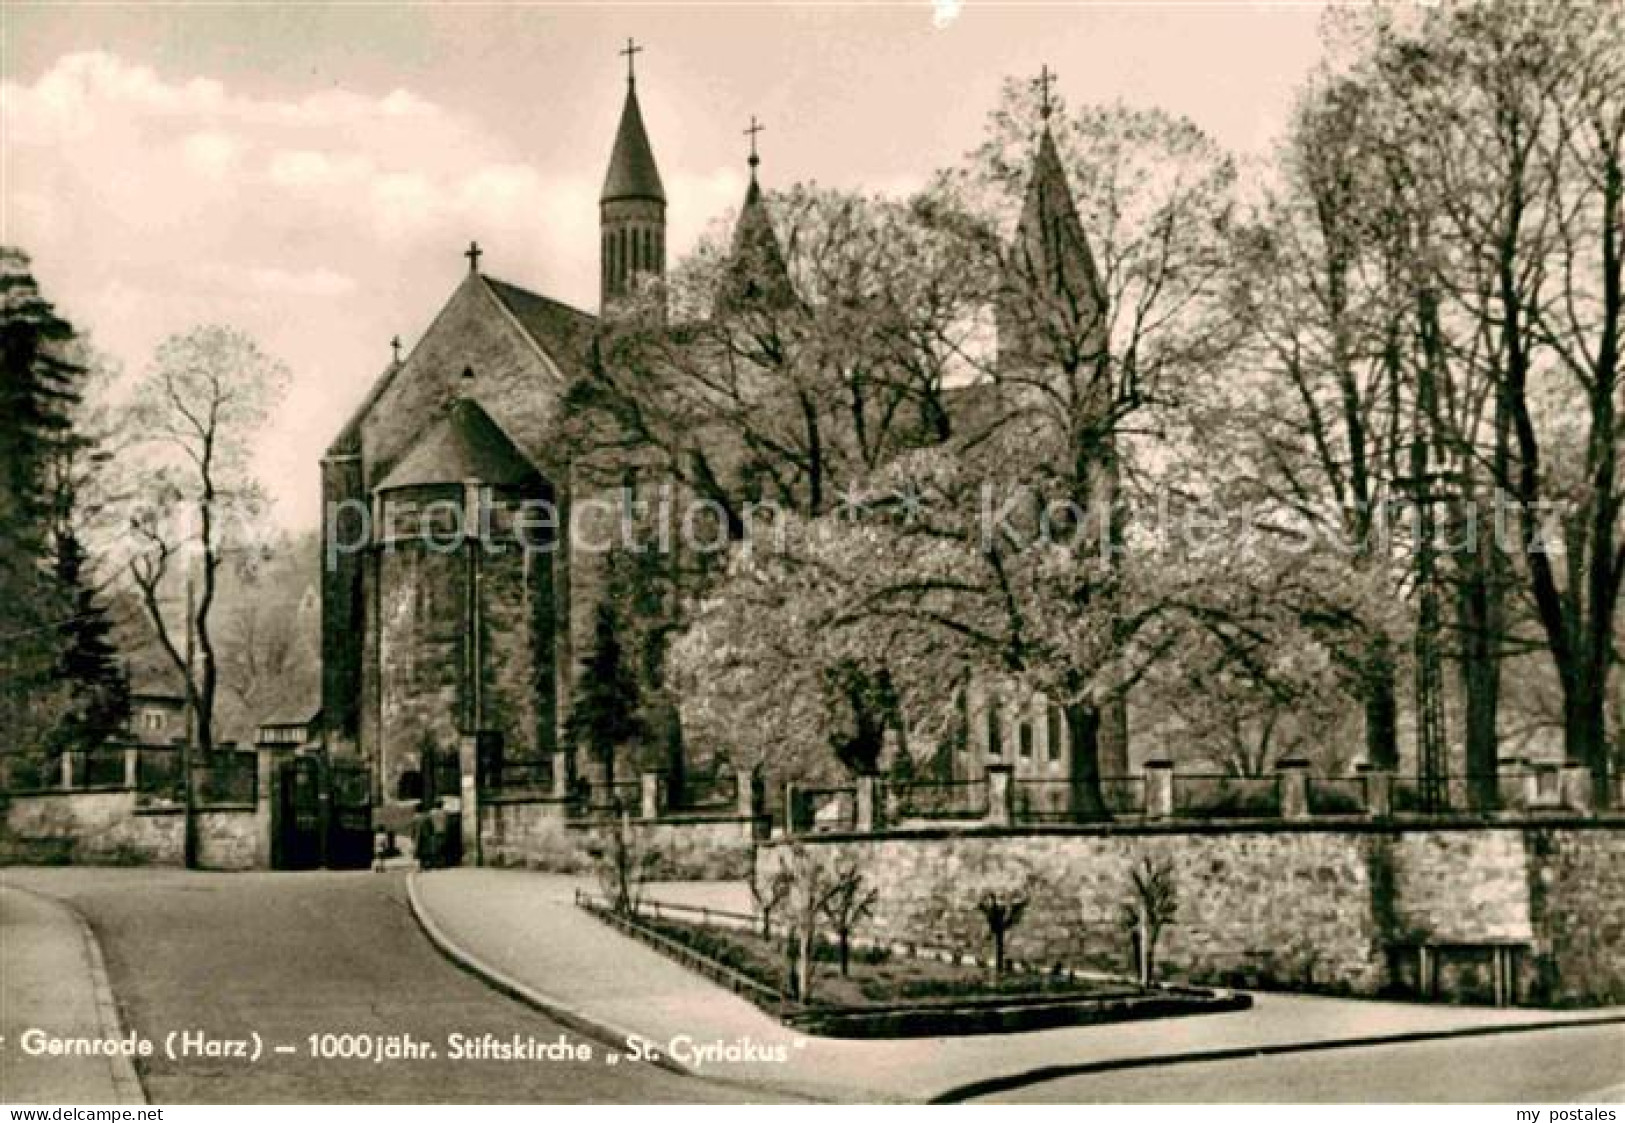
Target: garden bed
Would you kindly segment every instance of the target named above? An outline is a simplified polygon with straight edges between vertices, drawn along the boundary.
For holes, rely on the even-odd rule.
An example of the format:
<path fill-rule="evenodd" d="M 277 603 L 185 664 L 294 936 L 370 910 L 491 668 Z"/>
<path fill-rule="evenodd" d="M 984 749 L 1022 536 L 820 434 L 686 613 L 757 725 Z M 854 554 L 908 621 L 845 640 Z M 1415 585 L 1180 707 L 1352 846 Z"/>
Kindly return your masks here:
<path fill-rule="evenodd" d="M 1127 981 L 1081 977 L 1065 971 L 1008 970 L 996 980 L 989 968 L 930 956 L 909 957 L 876 947 L 853 948 L 848 976 L 841 975 L 836 948 L 828 942 L 817 945 L 812 1003 L 801 1003 L 788 996 L 788 960 L 782 948 L 763 939 L 759 932 L 646 915 L 617 915 L 596 902 L 581 900 L 582 907 L 605 922 L 737 994 L 788 1025 L 819 1036 L 870 1038 L 997 1033 L 1243 1009 L 1251 1005 L 1248 996 L 1196 988 L 1156 987 L 1145 989 Z"/>

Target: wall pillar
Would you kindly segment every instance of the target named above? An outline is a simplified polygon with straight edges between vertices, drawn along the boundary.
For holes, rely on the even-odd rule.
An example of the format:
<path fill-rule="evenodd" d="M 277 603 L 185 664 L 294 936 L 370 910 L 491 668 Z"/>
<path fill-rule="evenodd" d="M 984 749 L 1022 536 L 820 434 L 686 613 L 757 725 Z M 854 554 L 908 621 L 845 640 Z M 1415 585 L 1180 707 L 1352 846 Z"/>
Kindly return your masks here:
<path fill-rule="evenodd" d="M 641 800 L 640 817 L 645 820 L 654 820 L 660 817 L 660 789 L 661 773 L 647 770 L 640 775 L 640 794 Z"/>
<path fill-rule="evenodd" d="M 73 790 L 75 778 L 74 755 L 73 751 L 64 751 L 59 758 L 61 786 L 65 790 Z"/>
<path fill-rule="evenodd" d="M 460 804 L 460 817 L 464 859 L 469 865 L 484 865 L 480 841 L 480 811 L 479 807 L 480 775 L 480 747 L 478 735 L 465 733 L 459 741 L 461 795 Z"/>
<path fill-rule="evenodd" d="M 1566 809 L 1583 814 L 1590 814 L 1594 806 L 1594 783 L 1592 773 L 1587 765 L 1564 764 L 1560 774 L 1560 784 L 1562 795 L 1562 804 Z"/>
<path fill-rule="evenodd" d="M 879 829 L 881 825 L 880 809 L 878 805 L 878 776 L 873 773 L 865 773 L 857 776 L 855 803 L 855 830 L 860 833 L 871 833 Z"/>
<path fill-rule="evenodd" d="M 255 824 L 257 848 L 256 863 L 259 868 L 272 869 L 275 840 L 273 798 L 276 774 L 276 754 L 270 745 L 256 746 L 256 775 Z"/>
<path fill-rule="evenodd" d="M 1172 818 L 1174 814 L 1174 766 L 1171 760 L 1150 760 L 1144 764 L 1144 780 L 1145 788 L 1144 811 L 1145 818 L 1159 820 Z"/>
<path fill-rule="evenodd" d="M 1362 793 L 1366 814 L 1372 818 L 1388 818 L 1392 812 L 1392 799 L 1393 775 L 1390 771 L 1362 763 L 1358 768 L 1359 775 L 1362 780 Z"/>
<path fill-rule="evenodd" d="M 552 769 L 552 797 L 563 800 L 570 795 L 571 765 L 571 755 L 567 752 L 555 752 L 551 755 Z"/>
<path fill-rule="evenodd" d="M 736 769 L 736 806 L 738 815 L 743 818 L 756 819 L 761 813 L 757 773 L 754 768 L 743 768 Z"/>
<path fill-rule="evenodd" d="M 785 835 L 794 835 L 802 832 L 809 825 L 804 822 L 805 810 L 803 797 L 798 785 L 792 781 L 785 785 Z"/>
<path fill-rule="evenodd" d="M 136 791 L 139 785 L 139 767 L 140 751 L 139 746 L 126 746 L 123 752 L 124 774 L 124 787 L 129 790 Z"/>
<path fill-rule="evenodd" d="M 988 807 L 984 825 L 1006 827 L 1014 822 L 1014 790 L 1011 780 L 1011 768 L 1006 765 L 995 765 L 986 767 L 986 777 L 988 788 Z"/>
<path fill-rule="evenodd" d="M 1308 818 L 1310 814 L 1308 795 L 1308 762 L 1300 759 L 1290 758 L 1281 760 L 1276 766 L 1279 797 L 1280 814 L 1283 819 L 1296 820 Z"/>

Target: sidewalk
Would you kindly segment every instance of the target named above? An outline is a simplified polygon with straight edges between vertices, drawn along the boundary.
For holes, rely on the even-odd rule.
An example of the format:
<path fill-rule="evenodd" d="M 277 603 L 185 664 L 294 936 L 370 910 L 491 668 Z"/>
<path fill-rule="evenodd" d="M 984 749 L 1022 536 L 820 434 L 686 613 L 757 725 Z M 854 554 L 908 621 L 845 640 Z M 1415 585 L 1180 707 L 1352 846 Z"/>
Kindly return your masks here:
<path fill-rule="evenodd" d="M 99 949 L 88 926 L 68 906 L 24 890 L 0 883 L 0 1101 L 7 1103 L 125 1105 L 146 1103 L 132 1064 L 128 1059 L 91 1056 L 29 1056 L 20 1045 L 23 1032 L 37 1028 L 55 1037 L 105 1040 L 121 1036 L 122 1031 Z"/>
<path fill-rule="evenodd" d="M 463 868 L 413 876 L 413 907 L 449 953 L 580 1026 L 593 1025 L 617 1044 L 634 1033 L 653 1042 L 688 1071 L 799 1096 L 836 1101 L 926 1101 L 971 1085 L 1078 1065 L 1131 1065 L 1220 1051 L 1269 1049 L 1413 1034 L 1436 1034 L 1625 1016 L 1622 1009 L 1579 1011 L 1503 1010 L 1258 994 L 1250 1011 L 1000 1035 L 867 1041 L 814 1038 L 794 1033 L 760 1010 L 591 918 L 572 904 L 573 888 L 589 884 L 582 879 L 531 872 Z M 737 886 L 697 885 L 687 888 L 650 887 L 655 899 L 738 908 Z M 756 1055 L 708 1060 L 693 1053 L 696 1046 L 756 1045 Z"/>

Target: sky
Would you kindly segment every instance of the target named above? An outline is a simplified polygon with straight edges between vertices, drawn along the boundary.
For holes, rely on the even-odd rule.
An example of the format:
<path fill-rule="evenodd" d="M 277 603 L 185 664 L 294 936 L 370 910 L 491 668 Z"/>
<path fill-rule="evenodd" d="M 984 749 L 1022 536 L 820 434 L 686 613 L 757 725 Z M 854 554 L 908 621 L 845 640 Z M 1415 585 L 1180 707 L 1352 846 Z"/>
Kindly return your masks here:
<path fill-rule="evenodd" d="M 1068 104 L 1121 101 L 1186 115 L 1238 156 L 1263 155 L 1283 128 L 1295 91 L 1320 57 L 1318 4 L 1154 3 L 1009 5 L 960 0 L 897 4 L 608 5 L 339 3 L 38 4 L 0 0 L 0 242 L 27 250 L 44 294 L 132 379 L 164 337 L 203 322 L 243 327 L 291 370 L 291 390 L 253 450 L 281 526 L 301 530 L 319 522 L 318 458 L 388 362 L 392 335 L 412 345 L 468 268 L 461 251 L 477 238 L 487 273 L 595 311 L 598 194 L 625 91 L 625 39 L 636 36 L 639 97 L 669 198 L 669 243 L 674 259 L 740 202 L 746 182 L 744 127 L 758 116 L 765 187 L 812 180 L 831 186 L 904 194 L 976 146 L 1004 79 L 1052 68 Z"/>

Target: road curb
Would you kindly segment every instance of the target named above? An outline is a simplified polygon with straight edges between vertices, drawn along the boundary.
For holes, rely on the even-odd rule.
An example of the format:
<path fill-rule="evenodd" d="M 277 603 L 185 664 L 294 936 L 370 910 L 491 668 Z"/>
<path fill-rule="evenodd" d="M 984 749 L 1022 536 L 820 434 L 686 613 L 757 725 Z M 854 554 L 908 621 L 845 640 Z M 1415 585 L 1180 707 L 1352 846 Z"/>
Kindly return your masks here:
<path fill-rule="evenodd" d="M 1149 1055 L 1043 1067 L 967 1083 L 936 1094 L 925 1102 L 933 1104 L 956 1104 L 980 1097 L 1061 1078 L 1126 1070 L 1346 1049 L 1570 1028 L 1625 1024 L 1625 1014 L 1609 1014 L 1596 1017 L 1456 1028 L 1303 1042 L 1294 1042 L 1181 1053 Z"/>
<path fill-rule="evenodd" d="M 418 887 L 421 870 L 411 870 L 407 876 L 407 894 L 410 913 L 432 945 L 453 964 L 494 989 L 561 1023 L 571 1030 L 604 1046 L 618 1051 L 626 1049 L 629 1039 L 647 1040 L 646 1036 L 593 1017 L 554 997 L 544 994 L 513 978 L 456 943 L 434 920 L 421 898 Z M 697 1077 L 701 1075 L 669 1058 L 662 1047 L 656 1057 L 644 1062 L 680 1076 Z"/>
<path fill-rule="evenodd" d="M 129 1031 L 123 1020 L 113 992 L 98 939 L 87 918 L 71 904 L 59 898 L 8 882 L 5 888 L 31 896 L 63 911 L 72 920 L 80 935 L 87 962 L 101 1037 L 108 1040 L 122 1039 Z M 118 1053 L 108 1057 L 113 1083 L 121 1105 L 147 1105 L 149 1101 L 132 1058 Z"/>

